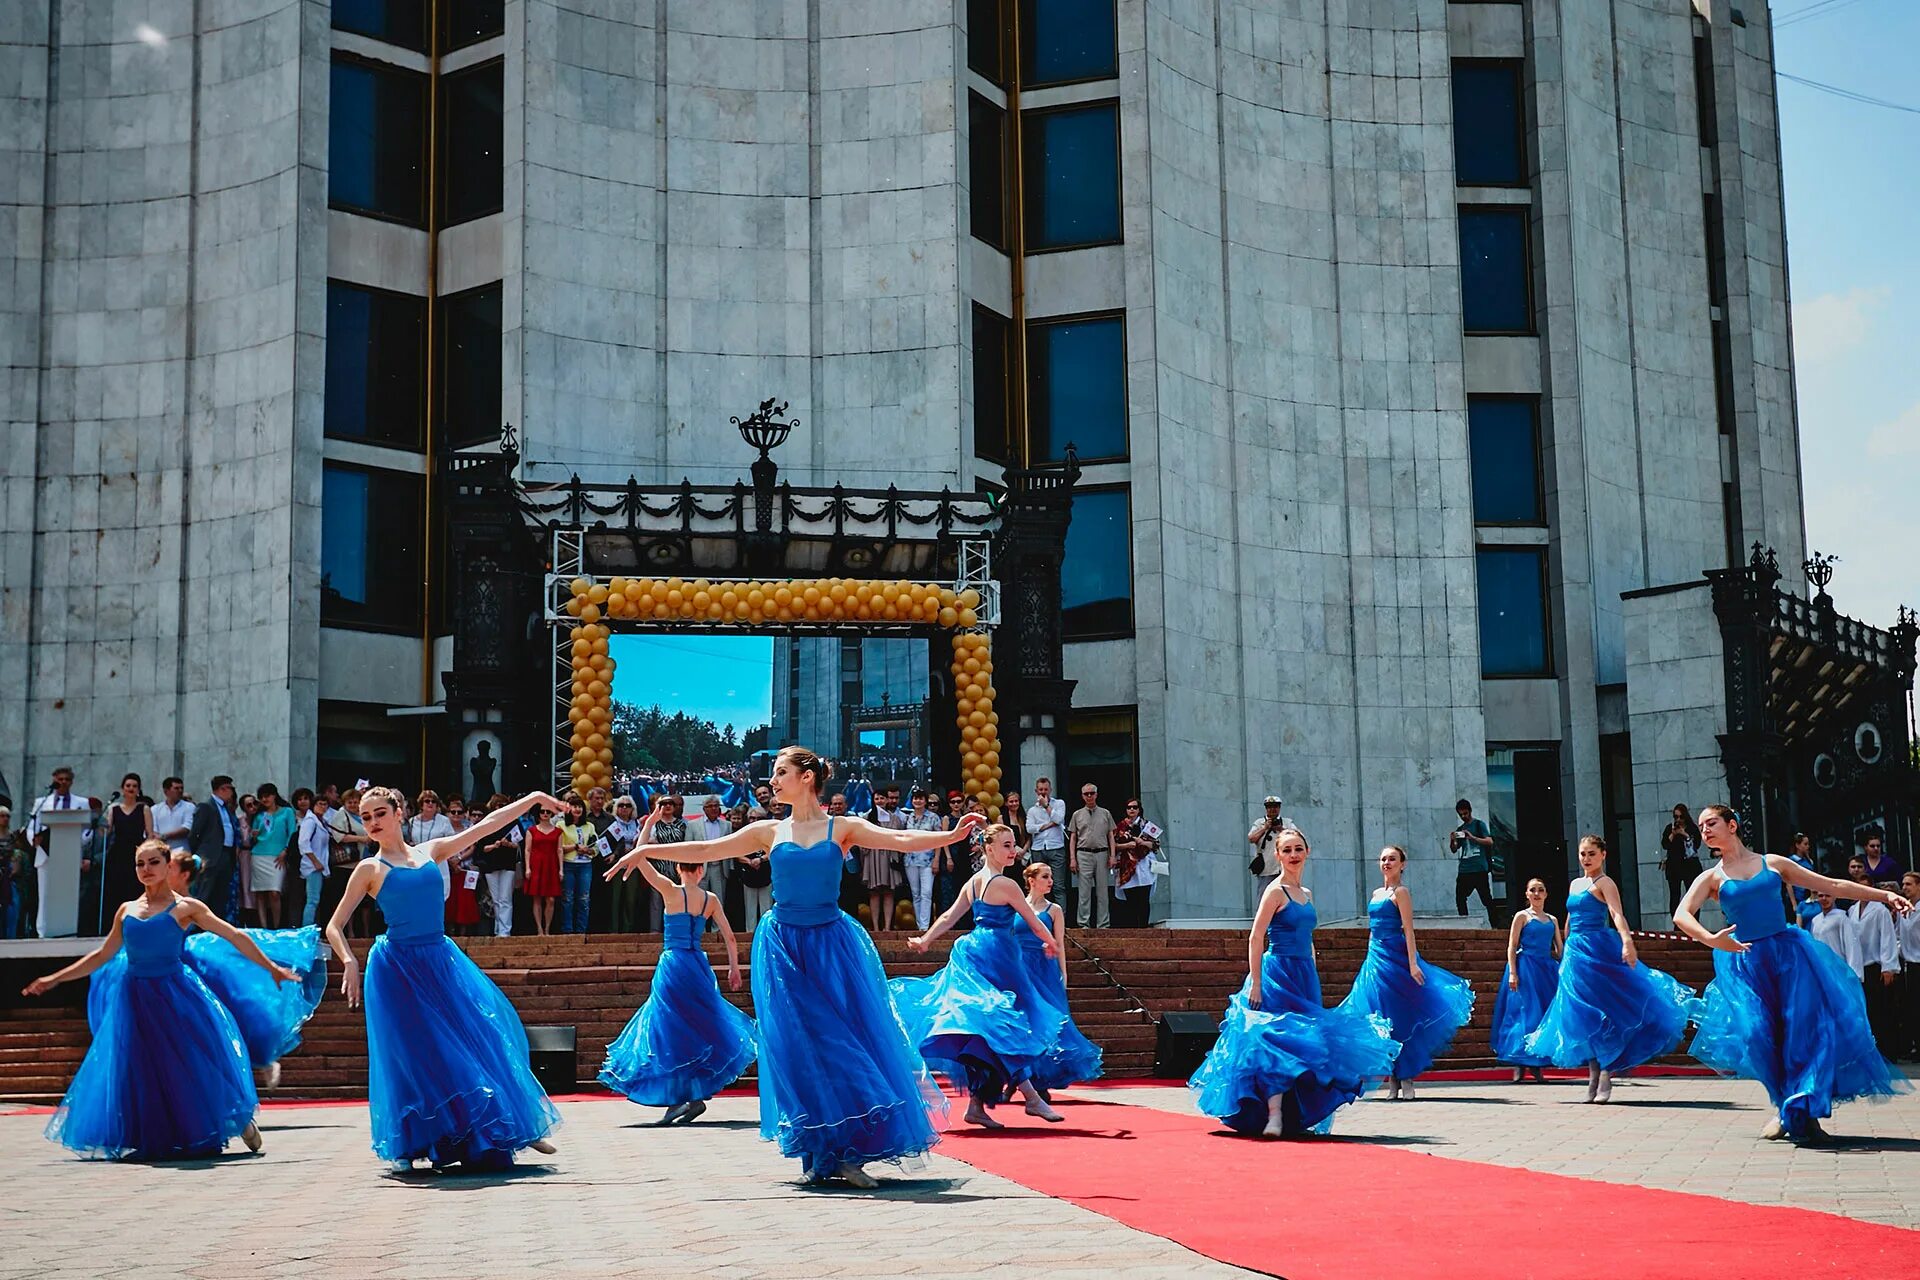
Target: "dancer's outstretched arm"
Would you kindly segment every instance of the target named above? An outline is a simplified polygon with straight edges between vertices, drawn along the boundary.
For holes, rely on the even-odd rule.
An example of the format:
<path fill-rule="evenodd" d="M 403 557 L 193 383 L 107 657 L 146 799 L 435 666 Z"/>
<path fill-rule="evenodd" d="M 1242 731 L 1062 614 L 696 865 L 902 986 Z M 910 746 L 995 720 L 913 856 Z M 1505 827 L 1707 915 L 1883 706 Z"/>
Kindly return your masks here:
<path fill-rule="evenodd" d="M 115 913 L 113 924 L 108 933 L 94 949 L 61 969 L 30 982 L 23 990 L 22 995 L 37 997 L 63 983 L 91 973 L 112 958 L 122 945 L 122 921 L 126 908 L 124 904 Z"/>
<path fill-rule="evenodd" d="M 418 847 L 436 862 L 443 862 L 507 826 L 538 805 L 566 813 L 566 803 L 547 793 L 536 791 L 496 810 L 463 831 L 426 842 Z"/>
<path fill-rule="evenodd" d="M 987 826 L 984 816 L 969 813 L 963 816 L 952 831 L 935 831 L 899 830 L 875 825 L 863 819 L 851 817 L 836 819 L 836 836 L 845 833 L 844 845 L 904 853 L 930 851 L 967 840 L 973 831 Z"/>
<path fill-rule="evenodd" d="M 631 877 L 639 863 L 652 856 L 683 863 L 705 863 L 730 860 L 747 854 L 767 852 L 771 847 L 773 833 L 778 823 L 771 819 L 751 823 L 718 839 L 680 842 L 672 845 L 670 854 L 663 854 L 660 848 L 648 849 L 652 828 L 660 821 L 664 809 L 655 807 L 645 820 L 641 835 L 633 850 L 610 866 L 602 878 L 609 881 Z"/>
<path fill-rule="evenodd" d="M 230 943 L 248 959 L 272 975 L 277 985 L 289 981 L 300 981 L 300 975 L 268 958 L 252 937 L 215 914 L 204 903 L 192 898 L 184 898 L 178 914 L 205 931 Z"/>
<path fill-rule="evenodd" d="M 1819 893 L 1865 901 L 1877 901 L 1887 905 L 1897 917 L 1913 910 L 1913 904 L 1900 894 L 1870 885 L 1822 876 L 1780 855 L 1765 855 L 1765 861 L 1789 883 Z"/>
<path fill-rule="evenodd" d="M 925 933 L 908 940 L 909 948 L 918 953 L 924 953 L 932 942 L 951 928 L 970 906 L 975 896 L 975 878 L 969 877 L 954 901 L 933 923 Z"/>

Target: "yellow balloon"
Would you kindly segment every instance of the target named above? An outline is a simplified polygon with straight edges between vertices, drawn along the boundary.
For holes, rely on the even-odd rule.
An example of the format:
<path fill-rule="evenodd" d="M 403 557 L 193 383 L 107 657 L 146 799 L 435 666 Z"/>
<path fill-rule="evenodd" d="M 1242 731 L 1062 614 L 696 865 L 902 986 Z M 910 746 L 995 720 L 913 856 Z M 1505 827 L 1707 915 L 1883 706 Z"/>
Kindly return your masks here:
<path fill-rule="evenodd" d="M 957 602 L 961 605 L 968 608 L 976 608 L 980 602 L 980 596 L 977 590 L 970 587 L 958 593 Z"/>
<path fill-rule="evenodd" d="M 984 783 L 970 776 L 964 779 L 962 789 L 968 796 L 979 794 L 984 790 Z"/>
<path fill-rule="evenodd" d="M 697 590 L 694 594 L 691 602 L 695 611 L 705 613 L 713 601 L 709 592 L 704 590 Z"/>
<path fill-rule="evenodd" d="M 575 618 L 583 615 L 584 601 L 583 597 L 576 596 L 569 599 L 564 607 L 564 611 Z"/>
<path fill-rule="evenodd" d="M 586 577 L 576 577 L 569 583 L 569 591 L 576 597 L 585 596 L 592 585 Z"/>
<path fill-rule="evenodd" d="M 603 747 L 599 749 L 596 754 L 601 764 L 611 765 L 613 757 L 612 749 Z"/>
<path fill-rule="evenodd" d="M 596 731 L 587 735 L 584 745 L 596 749 L 607 746 L 609 742 L 603 733 Z"/>
<path fill-rule="evenodd" d="M 976 709 L 968 715 L 967 721 L 970 726 L 977 728 L 989 723 L 988 717 L 989 713 Z"/>
<path fill-rule="evenodd" d="M 966 628 L 970 628 L 978 624 L 978 619 L 974 609 L 970 607 L 965 607 L 960 610 L 959 617 L 959 625 Z"/>
<path fill-rule="evenodd" d="M 589 602 L 598 605 L 604 603 L 610 593 L 606 584 L 591 584 L 587 592 L 587 598 Z"/>
<path fill-rule="evenodd" d="M 579 762 L 584 762 L 590 759 L 594 758 L 594 752 L 592 748 L 583 746 L 574 752 L 574 759 Z"/>
<path fill-rule="evenodd" d="M 579 616 L 588 623 L 596 622 L 601 617 L 601 612 L 598 606 L 590 602 L 581 607 Z"/>
<path fill-rule="evenodd" d="M 793 593 L 789 587 L 783 585 L 775 589 L 773 596 L 773 601 L 776 606 L 783 610 L 790 606 L 793 599 Z"/>
<path fill-rule="evenodd" d="M 670 609 L 677 610 L 682 606 L 685 600 L 684 593 L 676 587 L 670 587 L 665 596 L 665 602 Z"/>
<path fill-rule="evenodd" d="M 1001 762 L 999 752 L 992 747 L 990 740 L 981 737 L 978 742 L 986 744 L 982 754 L 982 761 L 997 769 Z"/>
<path fill-rule="evenodd" d="M 956 701 L 956 710 L 963 723 L 965 717 L 975 709 L 975 705 L 972 699 L 963 697 Z"/>
<path fill-rule="evenodd" d="M 963 767 L 970 770 L 982 763 L 982 756 L 974 751 L 970 750 L 964 754 L 962 759 Z"/>

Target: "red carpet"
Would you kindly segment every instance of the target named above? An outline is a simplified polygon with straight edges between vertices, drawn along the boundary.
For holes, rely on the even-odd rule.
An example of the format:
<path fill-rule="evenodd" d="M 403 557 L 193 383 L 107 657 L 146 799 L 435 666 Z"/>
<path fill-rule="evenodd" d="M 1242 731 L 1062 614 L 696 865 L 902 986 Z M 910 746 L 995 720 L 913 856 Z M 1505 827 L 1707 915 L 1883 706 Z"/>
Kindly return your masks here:
<path fill-rule="evenodd" d="M 1207 1120 L 1116 1103 L 1066 1102 L 1066 1123 L 1049 1127 L 1022 1116 L 1004 1133 L 956 1129 L 937 1148 L 943 1154 L 1232 1265 L 1296 1280 L 1392 1277 L 1396 1280 L 1593 1280 L 1707 1274 L 1731 1280 L 1920 1276 L 1920 1234 L 1800 1209 L 1763 1206 L 1436 1157 L 1360 1139 L 1276 1143 L 1228 1136 Z"/>

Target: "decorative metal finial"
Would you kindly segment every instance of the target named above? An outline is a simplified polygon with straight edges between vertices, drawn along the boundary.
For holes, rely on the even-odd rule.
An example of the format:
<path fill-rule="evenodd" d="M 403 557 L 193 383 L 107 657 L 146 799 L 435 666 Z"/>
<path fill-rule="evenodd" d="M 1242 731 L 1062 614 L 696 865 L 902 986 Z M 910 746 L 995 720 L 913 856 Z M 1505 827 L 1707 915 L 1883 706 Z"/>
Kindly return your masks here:
<path fill-rule="evenodd" d="M 1816 598 L 1824 600 L 1829 598 L 1827 588 L 1834 575 L 1833 567 L 1840 559 L 1835 555 L 1824 555 L 1815 550 L 1803 563 L 1803 568 L 1807 578 L 1816 588 Z"/>
<path fill-rule="evenodd" d="M 758 409 L 744 419 L 737 416 L 729 418 L 746 442 L 758 450 L 762 460 L 766 460 L 770 451 L 784 443 L 793 429 L 799 425 L 799 419 L 782 420 L 789 407 L 789 402 L 770 397 L 762 401 Z"/>

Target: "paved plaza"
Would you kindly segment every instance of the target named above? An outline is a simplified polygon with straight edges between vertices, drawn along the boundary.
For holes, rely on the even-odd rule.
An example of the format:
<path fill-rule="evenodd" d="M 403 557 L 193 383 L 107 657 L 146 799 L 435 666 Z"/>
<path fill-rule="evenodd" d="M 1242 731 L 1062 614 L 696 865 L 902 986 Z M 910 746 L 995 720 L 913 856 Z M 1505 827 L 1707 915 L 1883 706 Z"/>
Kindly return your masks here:
<path fill-rule="evenodd" d="M 789 1280 L 814 1276 L 994 1277 L 1035 1274 L 1035 1258 L 1055 1277 L 1217 1277 L 1254 1275 L 939 1155 L 870 1194 L 798 1186 L 797 1166 L 757 1139 L 754 1098 L 721 1098 L 698 1126 L 665 1130 L 649 1127 L 658 1112 L 608 1100 L 564 1102 L 559 1154 L 502 1176 L 388 1175 L 368 1151 L 365 1108 L 353 1105 L 276 1106 L 264 1113 L 265 1155 L 156 1166 L 80 1162 L 39 1137 L 45 1114 L 0 1113 L 0 1175 L 9 1187 L 0 1279 L 319 1276 L 492 1277 L 630 1276 Z M 1610 1108 L 1578 1105 L 1582 1085 L 1431 1084 L 1413 1104 L 1367 1103 L 1340 1113 L 1340 1139 L 1589 1178 L 1814 1209 L 1910 1228 L 1920 1226 L 1920 1099 L 1845 1107 L 1831 1126 L 1837 1142 L 1816 1151 L 1756 1140 L 1767 1113 L 1755 1085 L 1698 1078 L 1623 1081 Z M 1147 1087 L 1077 1090 L 1068 1096 L 1187 1112 L 1184 1089 Z M 1271 1145 L 1277 1187 L 1283 1184 L 1289 1145 Z"/>

